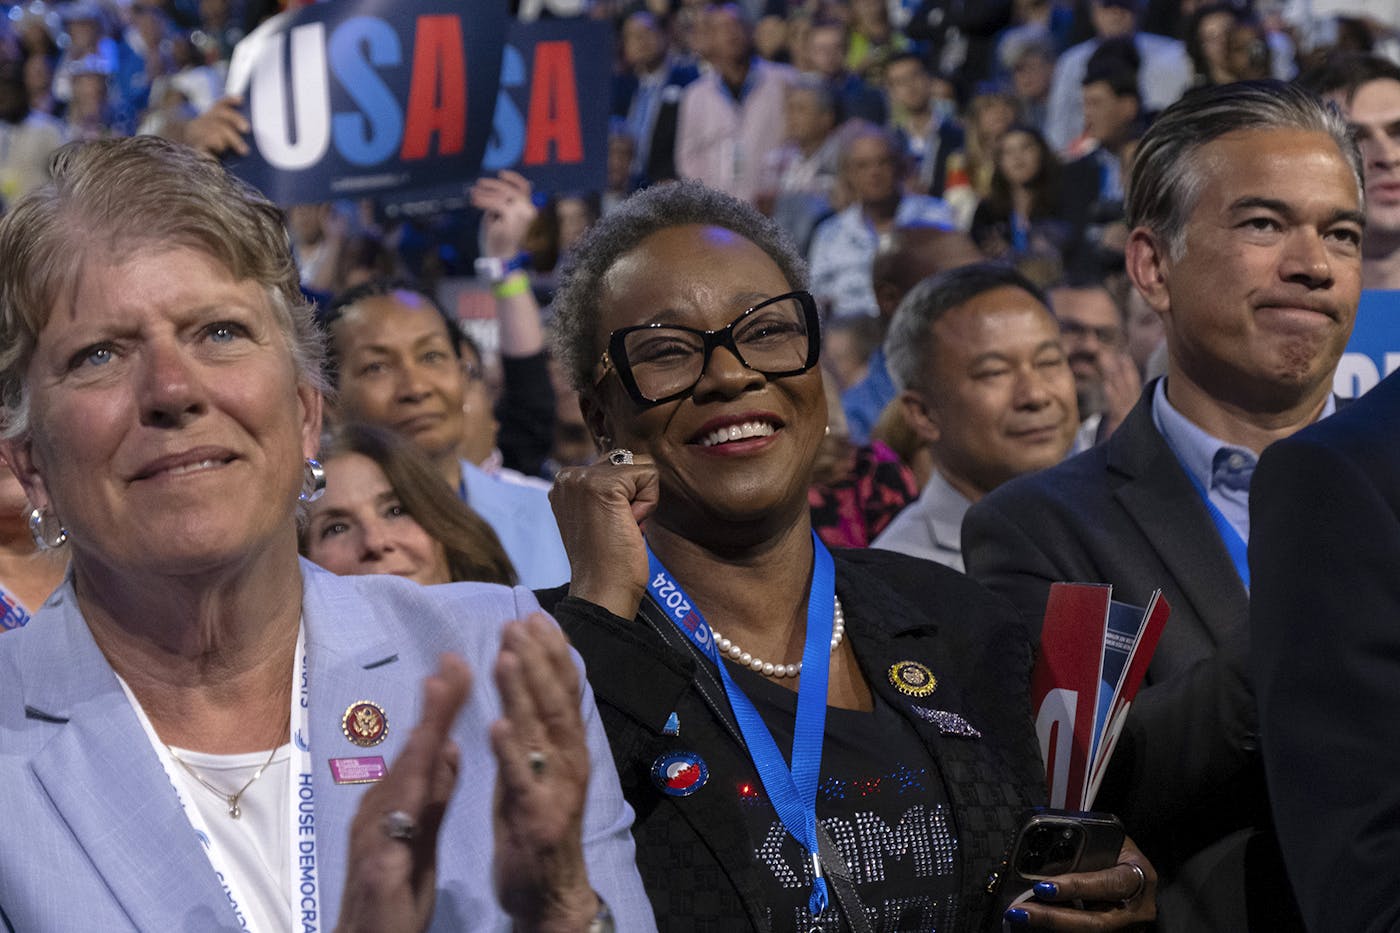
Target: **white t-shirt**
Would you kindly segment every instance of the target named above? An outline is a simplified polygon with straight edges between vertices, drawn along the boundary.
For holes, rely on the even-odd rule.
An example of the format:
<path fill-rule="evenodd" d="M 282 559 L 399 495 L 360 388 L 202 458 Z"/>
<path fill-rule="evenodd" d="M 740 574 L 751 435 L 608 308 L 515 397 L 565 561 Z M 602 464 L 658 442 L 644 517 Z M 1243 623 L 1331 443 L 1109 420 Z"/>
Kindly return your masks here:
<path fill-rule="evenodd" d="M 137 699 L 122 677 L 117 678 L 184 806 L 188 802 L 196 811 L 184 810 L 210 861 L 211 871 L 224 871 L 223 887 L 235 895 L 230 898 L 250 933 L 277 933 L 292 929 L 290 842 L 289 835 L 293 819 L 291 793 L 292 743 L 284 743 L 274 752 L 266 769 L 239 797 L 240 818 L 236 820 L 230 817 L 227 796 L 238 791 L 269 758 L 269 751 L 221 755 L 169 748 L 160 740 Z M 219 794 L 200 783 L 172 756 L 172 752 L 197 772 L 206 782 L 224 792 Z"/>
<path fill-rule="evenodd" d="M 177 765 L 173 772 L 185 799 L 196 804 L 212 843 L 222 854 L 223 862 L 232 879 L 249 930 L 258 933 L 291 930 L 289 832 L 291 824 L 289 780 L 292 747 L 289 742 L 278 748 L 266 770 L 239 797 L 240 818 L 231 819 L 227 800 L 202 785 Z M 268 751 L 225 755 L 216 755 L 175 748 L 171 750 L 211 785 L 232 794 L 238 791 L 268 759 Z"/>

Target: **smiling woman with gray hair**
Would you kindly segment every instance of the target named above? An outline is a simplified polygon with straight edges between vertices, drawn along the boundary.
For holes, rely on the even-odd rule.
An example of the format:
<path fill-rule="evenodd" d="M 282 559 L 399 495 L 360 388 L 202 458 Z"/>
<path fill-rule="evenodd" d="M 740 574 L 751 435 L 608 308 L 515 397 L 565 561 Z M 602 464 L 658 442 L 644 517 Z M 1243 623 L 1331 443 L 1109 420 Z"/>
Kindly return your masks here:
<path fill-rule="evenodd" d="M 629 821 L 591 698 L 562 636 L 525 590 L 469 584 L 429 588 L 388 576 L 338 578 L 297 559 L 298 500 L 313 498 L 323 474 L 313 460 L 322 412 L 321 352 L 276 207 L 194 152 L 148 136 L 68 148 L 55 157 L 53 179 L 0 222 L 0 445 L 32 504 L 36 541 L 71 552 L 71 575 L 28 626 L 0 642 L 0 778 L 9 806 L 0 847 L 0 921 L 20 930 L 324 929 L 600 929 L 612 912 L 626 929 L 651 927 L 651 915 L 633 865 Z M 472 678 L 457 654 L 494 667 L 494 678 Z"/>

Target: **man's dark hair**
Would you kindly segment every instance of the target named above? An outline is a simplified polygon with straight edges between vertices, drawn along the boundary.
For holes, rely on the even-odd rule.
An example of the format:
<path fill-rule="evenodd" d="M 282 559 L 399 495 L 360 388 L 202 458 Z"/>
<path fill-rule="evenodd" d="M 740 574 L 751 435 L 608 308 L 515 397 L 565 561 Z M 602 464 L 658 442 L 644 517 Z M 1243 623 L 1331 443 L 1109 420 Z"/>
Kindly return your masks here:
<path fill-rule="evenodd" d="M 910 50 L 906 50 L 891 55 L 887 60 L 885 66 L 886 71 L 892 66 L 898 63 L 909 61 L 915 62 L 930 77 L 934 77 L 934 72 L 930 68 L 924 56 L 917 52 Z"/>
<path fill-rule="evenodd" d="M 658 34 L 665 40 L 669 40 L 664 27 L 659 18 L 647 8 L 637 8 L 616 21 L 616 34 L 620 37 L 626 23 L 636 20 L 645 22 L 649 28 Z"/>
<path fill-rule="evenodd" d="M 1141 58 L 1133 40 L 1129 38 L 1116 38 L 1101 42 L 1088 60 L 1081 86 L 1102 82 L 1107 83 L 1114 94 L 1119 97 L 1130 95 L 1140 99 L 1138 76 L 1141 64 Z"/>
<path fill-rule="evenodd" d="M 1320 96 L 1341 92 L 1348 104 L 1361 86 L 1375 80 L 1389 80 L 1400 82 L 1400 66 L 1385 58 L 1371 54 L 1347 51 L 1331 53 L 1319 64 L 1300 75 L 1296 80 L 1297 84 Z"/>
<path fill-rule="evenodd" d="M 1276 80 L 1258 80 L 1194 89 L 1160 113 L 1141 141 L 1134 158 L 1127 186 L 1126 217 L 1128 228 L 1145 227 L 1167 244 L 1171 258 L 1178 259 L 1185 253 L 1185 224 L 1206 184 L 1206 169 L 1198 163 L 1200 150 L 1214 140 L 1231 132 L 1284 129 L 1323 133 L 1332 137 L 1356 180 L 1358 202 L 1364 206 L 1362 163 L 1357 144 L 1337 109 L 1301 87 Z"/>

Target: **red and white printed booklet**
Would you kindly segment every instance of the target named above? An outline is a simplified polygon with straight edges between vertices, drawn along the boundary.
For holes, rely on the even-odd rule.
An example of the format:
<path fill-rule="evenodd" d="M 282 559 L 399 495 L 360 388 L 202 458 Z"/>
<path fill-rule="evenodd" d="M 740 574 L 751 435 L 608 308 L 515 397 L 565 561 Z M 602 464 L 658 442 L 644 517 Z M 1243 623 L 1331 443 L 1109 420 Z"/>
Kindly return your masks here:
<path fill-rule="evenodd" d="M 1112 586 L 1098 584 L 1056 583 L 1051 587 L 1042 630 L 1040 652 L 1032 676 L 1031 698 L 1037 733 L 1046 770 L 1050 807 L 1078 810 L 1091 810 L 1106 767 L 1171 609 L 1159 589 L 1153 593 L 1146 610 L 1111 600 Z"/>

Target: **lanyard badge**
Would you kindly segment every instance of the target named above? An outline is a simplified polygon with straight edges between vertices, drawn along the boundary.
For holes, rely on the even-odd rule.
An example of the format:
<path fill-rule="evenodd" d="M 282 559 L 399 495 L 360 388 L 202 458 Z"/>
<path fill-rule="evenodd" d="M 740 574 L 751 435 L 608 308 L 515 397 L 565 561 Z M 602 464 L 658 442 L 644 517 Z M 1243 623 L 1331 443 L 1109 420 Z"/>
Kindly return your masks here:
<path fill-rule="evenodd" d="M 753 704 L 733 681 L 716 646 L 711 628 L 677 581 L 673 579 L 648 547 L 649 577 L 648 594 L 684 635 L 716 667 L 760 780 L 786 830 L 805 848 L 811 860 L 814 880 L 808 908 L 814 917 L 823 913 L 829 905 L 828 887 L 818 855 L 815 800 L 820 768 L 825 719 L 834 603 L 834 566 L 831 555 L 813 532 L 814 564 L 808 604 L 806 633 L 790 769 Z"/>

